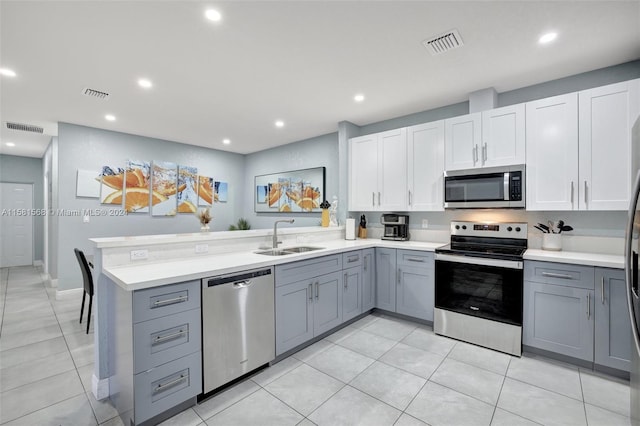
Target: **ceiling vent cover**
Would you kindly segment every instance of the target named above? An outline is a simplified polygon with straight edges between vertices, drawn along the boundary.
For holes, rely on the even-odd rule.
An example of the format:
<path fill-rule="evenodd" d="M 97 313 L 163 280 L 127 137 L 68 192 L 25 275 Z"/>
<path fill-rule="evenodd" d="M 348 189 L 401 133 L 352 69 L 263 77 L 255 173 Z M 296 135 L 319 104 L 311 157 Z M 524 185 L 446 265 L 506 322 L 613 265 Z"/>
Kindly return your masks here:
<path fill-rule="evenodd" d="M 44 132 L 44 128 L 37 126 L 33 125 L 16 123 L 10 122 L 6 122 L 6 128 L 12 130 L 24 131 L 29 132 L 43 134 Z"/>
<path fill-rule="evenodd" d="M 431 54 L 435 56 L 462 46 L 464 44 L 460 35 L 456 29 L 454 29 L 444 33 L 423 41 L 423 44 Z"/>
<path fill-rule="evenodd" d="M 102 100 L 108 100 L 110 95 L 109 93 L 89 88 L 84 88 L 82 92 L 85 96 L 93 97 Z"/>

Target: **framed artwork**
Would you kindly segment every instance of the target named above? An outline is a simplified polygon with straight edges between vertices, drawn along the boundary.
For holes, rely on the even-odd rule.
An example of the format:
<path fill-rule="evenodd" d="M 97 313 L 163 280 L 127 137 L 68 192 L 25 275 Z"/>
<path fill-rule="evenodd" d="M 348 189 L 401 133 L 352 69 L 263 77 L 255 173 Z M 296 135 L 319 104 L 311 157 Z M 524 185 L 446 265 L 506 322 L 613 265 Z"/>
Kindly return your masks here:
<path fill-rule="evenodd" d="M 213 203 L 214 197 L 214 186 L 215 186 L 213 178 L 204 176 L 198 176 L 198 206 L 211 207 Z"/>
<path fill-rule="evenodd" d="M 256 176 L 254 185 L 255 191 L 254 200 L 255 212 L 309 213 L 321 211 L 320 205 L 325 198 L 325 167 L 314 168 L 284 172 L 266 175 Z"/>
<path fill-rule="evenodd" d="M 77 174 L 76 197 L 96 198 L 100 198 L 101 186 L 101 181 L 100 172 L 88 170 L 82 170 L 78 169 Z"/>
<path fill-rule="evenodd" d="M 152 216 L 176 216 L 178 186 L 177 185 L 177 177 L 178 171 L 177 164 L 169 162 L 154 161 L 151 168 L 152 174 L 152 196 L 151 212 Z"/>
<path fill-rule="evenodd" d="M 125 210 L 129 213 L 137 212 L 144 213 L 148 213 L 150 202 L 155 203 L 159 202 L 160 197 L 156 197 L 150 190 L 150 163 L 146 161 L 130 160 L 129 159 L 125 175 L 124 202 Z M 151 200 L 153 194 L 153 202 Z"/>
<path fill-rule="evenodd" d="M 103 166 L 100 175 L 97 179 L 100 183 L 100 200 L 101 204 L 118 205 L 122 205 L 123 201 L 123 192 L 125 185 L 125 171 L 123 168 L 112 166 Z"/>
<path fill-rule="evenodd" d="M 178 204 L 177 211 L 179 213 L 196 213 L 198 203 L 197 186 L 198 178 L 197 174 L 198 172 L 196 167 L 178 165 L 178 181 L 177 204 Z"/>

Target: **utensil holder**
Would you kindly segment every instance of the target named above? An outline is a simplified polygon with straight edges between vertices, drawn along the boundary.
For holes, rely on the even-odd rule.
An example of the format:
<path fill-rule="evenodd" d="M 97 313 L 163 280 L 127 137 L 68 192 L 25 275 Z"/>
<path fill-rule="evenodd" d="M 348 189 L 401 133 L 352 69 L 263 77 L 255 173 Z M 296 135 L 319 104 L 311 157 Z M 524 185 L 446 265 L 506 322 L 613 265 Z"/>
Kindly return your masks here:
<path fill-rule="evenodd" d="M 542 241 L 542 249 L 552 251 L 562 251 L 562 234 L 544 233 Z"/>

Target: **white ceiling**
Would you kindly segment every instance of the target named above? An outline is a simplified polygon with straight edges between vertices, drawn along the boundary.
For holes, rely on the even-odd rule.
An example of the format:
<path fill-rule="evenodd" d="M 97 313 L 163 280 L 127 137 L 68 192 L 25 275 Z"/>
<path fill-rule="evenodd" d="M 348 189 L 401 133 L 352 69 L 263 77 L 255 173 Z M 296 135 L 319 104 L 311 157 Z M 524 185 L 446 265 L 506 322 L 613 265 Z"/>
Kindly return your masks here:
<path fill-rule="evenodd" d="M 56 134 L 57 122 L 67 122 L 242 153 L 248 153 L 336 131 L 338 122 L 345 120 L 361 125 L 468 100 L 468 93 L 491 86 L 502 92 L 640 58 L 640 1 L 471 1 L 351 1 L 103 1 L 0 1 L 0 66 L 15 70 L 17 77 L 0 77 L 1 153 L 41 157 L 51 136 Z M 455 27 L 461 33 L 464 47 L 432 57 L 420 42 Z M 5 120 L 45 126 L 45 136 L 7 130 Z M 108 101 L 84 97 L 81 92 L 85 86 L 111 93 Z M 558 32 L 558 41 L 545 47 L 537 44 L 538 37 L 550 29 Z M 205 20 L 204 11 L 213 6 L 224 15 L 220 23 Z M 145 91 L 136 84 L 140 76 L 153 80 L 154 88 Z M 360 104 L 353 101 L 355 93 L 364 93 L 367 99 Z M 108 123 L 103 116 L 111 112 L 118 120 Z M 283 119 L 285 126 L 279 129 L 274 126 L 275 119 Z M 221 144 L 224 137 L 232 140 L 230 145 Z M 17 144 L 12 149 L 4 144 L 11 141 Z"/>

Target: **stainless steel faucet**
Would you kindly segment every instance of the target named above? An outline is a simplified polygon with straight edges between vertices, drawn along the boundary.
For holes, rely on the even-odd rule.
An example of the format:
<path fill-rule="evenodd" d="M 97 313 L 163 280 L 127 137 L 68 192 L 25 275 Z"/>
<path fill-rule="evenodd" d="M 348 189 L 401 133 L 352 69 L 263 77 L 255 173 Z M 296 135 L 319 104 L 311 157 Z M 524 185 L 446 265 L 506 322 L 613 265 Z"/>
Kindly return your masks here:
<path fill-rule="evenodd" d="M 277 224 L 285 222 L 286 223 L 294 223 L 294 219 L 288 219 L 284 220 L 279 220 L 275 221 L 274 225 L 273 236 L 273 244 L 272 246 L 274 249 L 277 248 L 279 243 L 277 235 Z"/>

